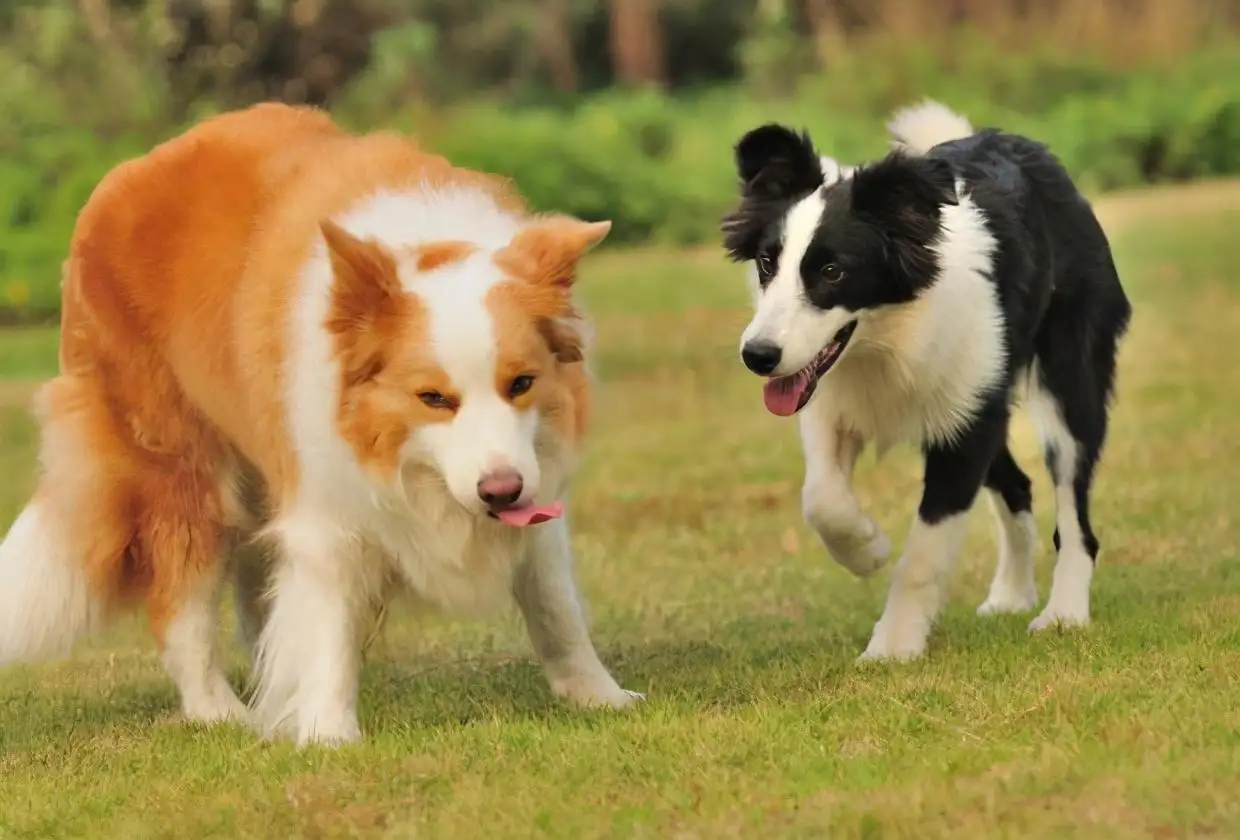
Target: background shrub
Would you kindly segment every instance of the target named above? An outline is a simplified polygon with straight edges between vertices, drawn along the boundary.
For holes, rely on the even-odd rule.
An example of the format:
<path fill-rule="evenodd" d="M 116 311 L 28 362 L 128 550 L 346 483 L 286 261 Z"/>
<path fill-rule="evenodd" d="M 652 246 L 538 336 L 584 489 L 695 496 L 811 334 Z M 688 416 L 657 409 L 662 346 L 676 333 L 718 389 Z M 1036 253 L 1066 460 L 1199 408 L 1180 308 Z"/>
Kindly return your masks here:
<path fill-rule="evenodd" d="M 608 34 L 619 11 L 636 9 L 607 0 L 322 0 L 314 5 L 281 0 L 232 0 L 230 18 L 217 20 L 202 0 L 52 0 L 22 1 L 0 9 L 0 321 L 41 320 L 57 315 L 59 269 L 77 212 L 105 171 L 212 112 L 266 98 L 320 103 L 353 128 L 389 126 L 407 130 L 462 164 L 511 175 L 536 207 L 614 220 L 609 246 L 636 243 L 713 244 L 719 218 L 734 198 L 731 146 L 746 129 L 774 119 L 810 129 L 822 151 L 852 162 L 873 158 L 886 149 L 885 122 L 895 108 L 931 96 L 964 112 L 978 125 L 996 125 L 1043 139 L 1090 191 L 1240 173 L 1240 0 L 1182 0 L 1170 18 L 1161 0 L 1024 1 L 744 0 L 719 11 L 709 0 L 642 0 L 641 7 L 655 10 L 660 50 L 621 57 Z M 312 5 L 318 17 L 297 18 Z"/>

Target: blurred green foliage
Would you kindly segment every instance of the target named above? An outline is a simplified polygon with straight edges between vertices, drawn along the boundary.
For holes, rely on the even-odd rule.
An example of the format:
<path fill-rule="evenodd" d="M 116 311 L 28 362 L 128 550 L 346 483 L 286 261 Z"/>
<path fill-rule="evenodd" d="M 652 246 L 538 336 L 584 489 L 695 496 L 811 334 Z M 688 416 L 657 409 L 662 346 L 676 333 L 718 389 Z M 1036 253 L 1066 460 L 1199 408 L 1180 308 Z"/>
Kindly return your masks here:
<path fill-rule="evenodd" d="M 925 41 L 875 37 L 832 52 L 827 62 L 810 57 L 796 20 L 760 15 L 727 61 L 705 49 L 699 62 L 669 62 L 669 72 L 682 80 L 661 89 L 621 89 L 611 86 L 598 56 L 580 56 L 581 92 L 571 95 L 538 84 L 538 74 L 515 71 L 531 3 L 513 3 L 511 27 L 468 33 L 469 9 L 487 2 L 475 0 L 450 10 L 439 0 L 416 0 L 426 15 L 382 28 L 366 42 L 367 60 L 327 101 L 341 121 L 356 128 L 391 126 L 415 132 L 429 145 L 462 164 L 511 175 L 536 207 L 614 220 L 611 242 L 713 243 L 720 215 L 734 198 L 731 146 L 746 129 L 774 119 L 809 128 L 822 151 L 853 162 L 881 155 L 886 143 L 884 124 L 893 108 L 930 96 L 966 113 L 975 123 L 1024 132 L 1047 142 L 1088 190 L 1240 173 L 1240 42 L 1226 38 L 1179 55 L 1125 63 L 1038 37 L 1018 50 L 980 30 L 959 28 Z M 0 318 L 12 321 L 54 317 L 58 300 L 59 269 L 76 214 L 104 172 L 213 110 L 246 102 L 246 97 L 187 93 L 183 78 L 167 58 L 185 38 L 141 0 L 111 19 L 104 38 L 73 2 L 14 3 L 0 12 L 0 245 Z M 681 52 L 702 27 L 703 0 L 670 0 L 669 54 Z M 484 36 L 495 39 L 495 66 L 476 66 L 474 77 L 428 81 L 435 65 L 492 48 Z M 598 2 L 564 0 L 578 28 L 599 27 Z M 735 9 L 720 24 L 734 40 L 746 31 Z M 491 84 L 506 73 L 524 80 L 508 89 Z M 754 3 L 735 7 L 750 15 Z"/>

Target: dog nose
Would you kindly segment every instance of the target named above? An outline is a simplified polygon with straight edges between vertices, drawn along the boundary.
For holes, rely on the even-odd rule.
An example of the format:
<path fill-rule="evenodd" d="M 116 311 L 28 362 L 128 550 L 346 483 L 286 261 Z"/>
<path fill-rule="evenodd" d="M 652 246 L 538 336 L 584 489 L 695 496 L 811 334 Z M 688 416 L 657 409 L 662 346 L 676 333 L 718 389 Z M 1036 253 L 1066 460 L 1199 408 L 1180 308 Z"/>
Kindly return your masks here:
<path fill-rule="evenodd" d="M 743 362 L 753 373 L 761 375 L 768 375 L 774 371 L 780 363 L 782 352 L 780 347 L 768 341 L 755 340 L 745 344 L 741 353 Z"/>
<path fill-rule="evenodd" d="M 520 498 L 523 488 L 523 479 L 519 473 L 511 469 L 504 469 L 485 474 L 478 482 L 477 491 L 479 498 L 492 509 L 504 510 L 510 507 Z"/>

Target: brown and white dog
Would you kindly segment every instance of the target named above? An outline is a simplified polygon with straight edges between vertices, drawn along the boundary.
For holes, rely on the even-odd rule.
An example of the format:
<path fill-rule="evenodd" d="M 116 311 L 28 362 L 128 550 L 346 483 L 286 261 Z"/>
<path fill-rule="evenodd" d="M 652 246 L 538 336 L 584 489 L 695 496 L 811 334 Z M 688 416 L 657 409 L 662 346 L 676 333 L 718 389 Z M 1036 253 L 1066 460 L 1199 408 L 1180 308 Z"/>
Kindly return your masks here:
<path fill-rule="evenodd" d="M 119 608 L 145 603 L 166 668 L 178 686 L 185 716 L 203 721 L 249 717 L 216 661 L 217 608 L 223 581 L 233 571 L 241 627 L 256 655 L 255 722 L 266 732 L 291 730 L 298 742 L 344 742 L 360 737 L 356 706 L 362 627 L 392 585 L 447 609 L 474 609 L 514 594 L 554 693 L 578 704 L 624 707 L 642 696 L 620 688 L 595 653 L 576 594 L 562 503 L 573 454 L 585 430 L 588 395 L 584 327 L 572 296 L 578 258 L 604 238 L 611 223 L 531 214 L 502 179 L 453 166 L 394 133 L 350 134 L 316 110 L 267 104 L 213 118 L 108 174 L 79 216 L 64 279 L 60 374 L 38 393 L 42 474 L 36 493 L 0 545 L 0 663 L 60 654 Z M 257 537 L 268 539 L 271 552 L 244 552 Z M 273 555 L 269 574 L 254 555 Z"/>

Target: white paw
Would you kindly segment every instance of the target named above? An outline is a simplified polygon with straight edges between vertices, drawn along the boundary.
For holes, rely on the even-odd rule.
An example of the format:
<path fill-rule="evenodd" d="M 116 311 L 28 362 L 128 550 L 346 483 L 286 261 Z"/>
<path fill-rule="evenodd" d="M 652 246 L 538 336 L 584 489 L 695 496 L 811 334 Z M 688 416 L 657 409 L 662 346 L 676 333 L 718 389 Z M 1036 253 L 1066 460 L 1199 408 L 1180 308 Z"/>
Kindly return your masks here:
<path fill-rule="evenodd" d="M 908 621 L 892 626 L 881 620 L 876 626 L 867 648 L 858 658 L 858 663 L 889 661 L 893 662 L 908 661 L 920 658 L 924 654 L 929 630 L 928 625 L 922 622 Z"/>
<path fill-rule="evenodd" d="M 1037 588 L 1024 589 L 1016 588 L 992 588 L 987 598 L 977 609 L 977 614 L 984 616 L 1019 614 L 1030 611 L 1036 607 L 1038 600 Z"/>
<path fill-rule="evenodd" d="M 1034 633 L 1044 631 L 1053 627 L 1068 629 L 1088 626 L 1090 622 L 1088 607 L 1063 608 L 1049 603 L 1042 613 L 1029 623 L 1029 632 Z"/>
<path fill-rule="evenodd" d="M 563 700 L 580 708 L 601 708 L 622 709 L 646 699 L 644 694 L 623 689 L 608 675 L 576 675 L 553 680 L 551 686 L 553 693 Z"/>
<path fill-rule="evenodd" d="M 611 708 L 618 709 L 624 708 L 645 701 L 647 696 L 643 693 L 620 688 L 621 694 L 608 703 Z"/>
<path fill-rule="evenodd" d="M 186 720 L 200 723 L 213 724 L 228 721 L 246 722 L 248 715 L 248 710 L 228 685 L 221 680 L 221 685 L 213 686 L 212 690 L 202 692 L 194 696 L 185 696 L 182 700 L 182 713 Z"/>
<path fill-rule="evenodd" d="M 891 541 L 872 523 L 866 520 L 865 536 L 860 538 L 819 531 L 819 535 L 825 547 L 835 561 L 859 577 L 869 577 L 881 569 L 891 552 Z"/>
<path fill-rule="evenodd" d="M 314 745 L 331 748 L 358 741 L 362 736 L 359 724 L 355 716 L 342 716 L 337 720 L 318 719 L 308 726 L 299 727 L 296 743 L 299 748 Z"/>

